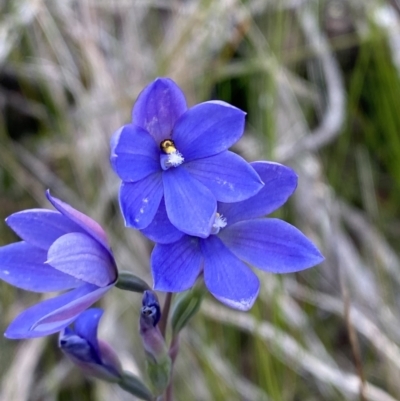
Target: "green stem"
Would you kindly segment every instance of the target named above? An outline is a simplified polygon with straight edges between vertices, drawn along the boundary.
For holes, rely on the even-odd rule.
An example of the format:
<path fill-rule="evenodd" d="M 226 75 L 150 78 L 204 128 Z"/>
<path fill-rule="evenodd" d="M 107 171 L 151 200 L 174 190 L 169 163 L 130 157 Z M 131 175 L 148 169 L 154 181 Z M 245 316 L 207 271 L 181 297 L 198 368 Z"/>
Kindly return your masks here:
<path fill-rule="evenodd" d="M 172 339 L 169 351 L 169 355 L 171 359 L 171 374 L 170 381 L 166 390 L 165 395 L 165 401 L 173 401 L 173 384 L 172 386 L 173 373 L 174 363 L 179 351 L 180 342 L 179 341 L 179 333 L 177 333 Z"/>

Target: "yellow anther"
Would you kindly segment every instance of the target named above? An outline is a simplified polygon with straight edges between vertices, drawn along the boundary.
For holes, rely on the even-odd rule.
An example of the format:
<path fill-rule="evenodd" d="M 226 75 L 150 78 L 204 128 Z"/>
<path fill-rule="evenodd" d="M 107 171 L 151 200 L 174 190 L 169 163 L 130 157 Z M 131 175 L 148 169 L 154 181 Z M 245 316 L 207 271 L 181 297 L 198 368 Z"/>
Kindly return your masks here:
<path fill-rule="evenodd" d="M 176 152 L 177 150 L 173 141 L 169 139 L 165 139 L 167 140 L 163 140 L 160 145 L 161 150 L 166 154 L 171 154 Z"/>

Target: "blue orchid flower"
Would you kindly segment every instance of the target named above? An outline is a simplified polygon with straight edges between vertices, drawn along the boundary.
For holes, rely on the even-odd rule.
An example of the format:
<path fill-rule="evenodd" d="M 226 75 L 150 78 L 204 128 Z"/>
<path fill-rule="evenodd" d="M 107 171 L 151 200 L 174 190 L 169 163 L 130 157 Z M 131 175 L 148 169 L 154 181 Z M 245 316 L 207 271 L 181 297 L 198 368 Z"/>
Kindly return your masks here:
<path fill-rule="evenodd" d="M 43 301 L 24 311 L 10 324 L 5 333 L 6 338 L 17 339 L 45 336 L 59 331 L 70 324 L 82 312 L 98 300 L 113 287 L 117 280 L 118 275 L 115 261 L 105 233 L 98 223 L 60 200 L 51 196 L 47 190 L 47 198 L 57 210 L 31 209 L 16 213 L 7 218 L 6 222 L 23 241 L 0 247 L 0 278 L 13 286 L 26 290 L 42 293 L 58 291 L 71 290 L 59 296 Z"/>
<path fill-rule="evenodd" d="M 205 285 L 214 297 L 228 306 L 241 310 L 247 310 L 251 308 L 259 292 L 259 279 L 247 265 L 250 265 L 267 272 L 278 273 L 288 273 L 300 271 L 320 263 L 324 258 L 314 244 L 295 227 L 279 219 L 263 217 L 284 204 L 297 187 L 297 175 L 289 168 L 279 164 L 270 162 L 253 162 L 252 166 L 264 182 L 264 187 L 253 197 L 244 201 L 235 203 L 218 203 L 213 224 L 206 239 L 177 232 L 162 211 L 157 215 L 155 221 L 143 233 L 157 243 L 151 255 L 151 266 L 154 282 L 154 289 L 169 292 L 180 292 L 192 287 L 199 275 L 203 272 Z"/>
<path fill-rule="evenodd" d="M 167 217 L 177 229 L 190 235 L 207 237 L 213 223 L 218 201 L 225 202 L 235 202 L 247 199 L 254 195 L 261 189 L 263 184 L 256 172 L 243 158 L 227 150 L 243 135 L 245 116 L 244 112 L 224 102 L 218 101 L 208 101 L 187 109 L 186 101 L 183 93 L 172 80 L 165 78 L 158 78 L 141 92 L 132 110 L 132 124 L 125 125 L 114 134 L 111 140 L 111 165 L 123 182 L 119 193 L 120 205 L 126 226 L 141 229 L 148 227 L 156 215 L 165 209 Z"/>
<path fill-rule="evenodd" d="M 81 313 L 74 323 L 74 328 L 67 327 L 59 334 L 59 347 L 69 359 L 85 373 L 88 375 L 112 382 L 118 382 L 122 379 L 123 372 L 120 361 L 117 355 L 108 343 L 98 339 L 97 334 L 99 322 L 103 313 L 103 309 L 91 308 Z"/>

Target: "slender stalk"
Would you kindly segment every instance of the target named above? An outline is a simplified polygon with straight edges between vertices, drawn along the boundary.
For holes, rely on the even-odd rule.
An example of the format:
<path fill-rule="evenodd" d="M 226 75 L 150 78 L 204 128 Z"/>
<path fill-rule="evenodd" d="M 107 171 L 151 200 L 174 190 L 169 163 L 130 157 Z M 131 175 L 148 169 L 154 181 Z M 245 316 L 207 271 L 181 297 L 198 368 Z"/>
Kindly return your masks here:
<path fill-rule="evenodd" d="M 171 376 L 171 380 L 166 390 L 165 395 L 165 401 L 173 401 L 173 389 L 172 382 L 172 378 Z"/>
<path fill-rule="evenodd" d="M 177 333 L 172 339 L 169 351 L 169 355 L 171 359 L 172 364 L 171 369 L 171 378 L 165 393 L 165 401 L 173 401 L 173 387 L 172 383 L 173 373 L 174 363 L 179 352 L 180 344 L 179 337 L 179 333 Z"/>
<path fill-rule="evenodd" d="M 164 338 L 165 338 L 167 324 L 169 312 L 171 304 L 172 298 L 172 293 L 167 293 L 165 301 L 163 308 L 162 315 L 159 324 L 158 324 L 160 331 Z"/>
<path fill-rule="evenodd" d="M 343 282 L 342 284 L 342 290 L 344 309 L 344 315 L 347 327 L 350 344 L 357 373 L 360 379 L 360 390 L 359 397 L 360 401 L 366 401 L 366 396 L 365 391 L 366 383 L 359 344 L 357 334 L 351 321 L 350 312 L 350 299 L 347 288 Z"/>

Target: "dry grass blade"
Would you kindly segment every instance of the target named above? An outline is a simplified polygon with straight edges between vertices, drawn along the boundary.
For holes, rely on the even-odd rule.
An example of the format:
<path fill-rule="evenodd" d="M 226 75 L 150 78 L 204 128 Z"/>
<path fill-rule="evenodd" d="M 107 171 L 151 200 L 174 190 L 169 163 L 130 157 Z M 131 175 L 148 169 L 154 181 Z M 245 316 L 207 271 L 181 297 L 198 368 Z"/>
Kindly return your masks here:
<path fill-rule="evenodd" d="M 352 305 L 349 309 L 349 317 L 352 324 L 357 331 L 368 339 L 375 349 L 382 357 L 388 361 L 400 372 L 400 347 L 395 343 L 369 318 L 358 309 Z M 306 288 L 293 281 L 287 280 L 284 285 L 289 291 L 292 296 L 307 302 L 311 303 L 321 309 L 340 316 L 344 317 L 345 309 L 342 300 L 326 294 Z"/>
<path fill-rule="evenodd" d="M 225 360 L 216 346 L 209 346 L 205 347 L 201 339 L 196 333 L 193 332 L 189 334 L 190 342 L 194 344 L 194 349 L 202 349 L 201 354 L 193 357 L 199 357 L 206 360 L 217 378 L 230 386 L 235 393 L 239 393 L 240 399 L 245 400 L 267 401 L 271 400 L 264 391 L 239 374 L 235 372 L 233 367 Z"/>
<path fill-rule="evenodd" d="M 343 78 L 337 61 L 330 49 L 327 38 L 318 26 L 317 18 L 318 2 L 311 1 L 298 9 L 299 20 L 305 35 L 319 62 L 324 76 L 327 94 L 326 99 L 326 109 L 321 119 L 320 125 L 308 135 L 289 147 L 278 150 L 280 159 L 284 160 L 288 160 L 306 150 L 317 150 L 335 139 L 339 134 L 344 122 L 345 110 L 345 92 Z"/>
<path fill-rule="evenodd" d="M 35 378 L 36 368 L 46 344 L 46 339 L 42 338 L 35 341 L 27 342 L 21 344 L 16 353 L 12 364 L 9 368 L 7 374 L 3 377 L 1 385 L 0 398 L 1 401 L 27 401 L 30 399 L 32 388 L 35 384 Z"/>
<path fill-rule="evenodd" d="M 303 371 L 311 374 L 318 380 L 323 381 L 332 385 L 336 388 L 345 396 L 353 399 L 357 399 L 359 395 L 360 383 L 359 377 L 351 373 L 331 367 L 323 362 L 301 346 L 294 338 L 265 321 L 259 322 L 254 319 L 251 315 L 230 310 L 222 306 L 209 302 L 205 302 L 202 308 L 202 313 L 209 318 L 221 323 L 230 325 L 259 337 L 268 342 L 271 352 L 275 353 L 278 358 L 282 358 L 291 368 L 299 368 Z M 367 400 L 372 401 L 396 401 L 393 397 L 381 389 L 366 381 L 365 388 L 365 395 Z"/>

